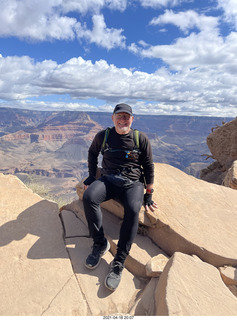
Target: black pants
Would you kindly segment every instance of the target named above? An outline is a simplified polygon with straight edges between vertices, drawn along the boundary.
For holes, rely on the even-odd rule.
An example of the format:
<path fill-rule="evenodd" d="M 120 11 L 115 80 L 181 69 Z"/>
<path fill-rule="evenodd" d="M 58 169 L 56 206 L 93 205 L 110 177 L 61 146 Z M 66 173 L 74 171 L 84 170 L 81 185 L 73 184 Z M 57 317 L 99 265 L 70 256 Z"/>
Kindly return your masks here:
<path fill-rule="evenodd" d="M 124 207 L 124 218 L 120 230 L 118 246 L 118 250 L 122 251 L 123 253 L 128 254 L 137 232 L 138 226 L 138 217 L 143 202 L 144 190 L 144 185 L 139 181 L 134 182 L 128 181 L 122 187 L 117 185 L 106 176 L 102 176 L 101 178 L 93 182 L 85 191 L 83 197 L 83 204 L 90 234 L 94 241 L 94 243 L 104 243 L 104 232 L 102 224 L 102 214 L 100 206 L 101 203 L 110 199 L 118 199 Z"/>

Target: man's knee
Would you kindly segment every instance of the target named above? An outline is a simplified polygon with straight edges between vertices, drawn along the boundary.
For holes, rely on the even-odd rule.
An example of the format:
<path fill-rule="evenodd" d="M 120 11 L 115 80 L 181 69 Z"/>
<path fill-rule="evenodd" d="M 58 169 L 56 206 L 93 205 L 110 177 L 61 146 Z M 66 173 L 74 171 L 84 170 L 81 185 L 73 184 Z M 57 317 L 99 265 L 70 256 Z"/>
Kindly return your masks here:
<path fill-rule="evenodd" d="M 134 216 L 138 215 L 142 206 L 143 202 L 143 197 L 137 197 L 135 198 L 129 200 L 131 201 L 127 201 L 122 205 L 124 205 L 124 209 L 125 211 L 130 213 L 130 215 Z"/>
<path fill-rule="evenodd" d="M 83 203 L 91 204 L 90 203 L 96 204 L 100 204 L 103 200 L 104 202 L 104 198 L 106 195 L 106 191 L 103 183 L 97 180 L 91 184 L 84 192 L 83 197 Z"/>
<path fill-rule="evenodd" d="M 84 191 L 82 201 L 83 199 L 83 203 L 90 203 L 92 200 L 91 191 L 90 193 L 90 188 L 88 188 Z"/>

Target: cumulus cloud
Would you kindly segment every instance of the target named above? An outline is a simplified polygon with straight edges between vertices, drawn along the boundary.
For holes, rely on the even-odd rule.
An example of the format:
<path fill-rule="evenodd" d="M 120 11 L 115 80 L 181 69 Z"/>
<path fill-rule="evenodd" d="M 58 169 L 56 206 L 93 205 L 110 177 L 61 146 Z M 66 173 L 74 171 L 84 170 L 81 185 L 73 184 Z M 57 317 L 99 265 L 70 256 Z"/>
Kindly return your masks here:
<path fill-rule="evenodd" d="M 99 13 L 102 8 L 106 7 L 112 10 L 116 10 L 123 11 L 126 9 L 127 5 L 127 0 L 79 0 L 81 1 L 75 0 L 61 0 L 57 2 L 61 4 L 62 8 L 65 13 L 77 11 L 84 14 L 90 11 L 94 13 Z"/>
<path fill-rule="evenodd" d="M 236 60 L 236 55 L 234 52 L 236 45 L 229 43 L 228 38 L 226 42 L 216 33 L 211 33 L 211 37 L 207 37 L 206 32 L 201 32 L 197 34 L 193 33 L 185 38 L 178 38 L 174 44 L 168 45 L 164 45 L 150 46 L 149 48 L 145 48 L 137 47 L 137 51 L 142 57 L 157 58 L 162 59 L 173 70 L 179 70 L 189 68 L 195 68 L 203 66 L 208 66 L 217 65 L 222 66 L 223 64 L 227 65 L 233 62 L 229 61 L 230 58 Z M 229 47 L 227 46 L 227 42 L 231 46 Z"/>
<path fill-rule="evenodd" d="M 190 10 L 185 12 L 174 13 L 172 10 L 166 10 L 164 14 L 151 20 L 150 24 L 155 26 L 158 25 L 171 24 L 175 25 L 185 33 L 185 37 L 178 37 L 172 44 L 164 45 L 155 45 L 147 47 L 141 46 L 140 43 L 136 44 L 134 43 L 130 45 L 129 50 L 135 54 L 139 54 L 143 57 L 161 59 L 173 70 L 184 70 L 187 68 L 196 68 L 204 66 L 212 66 L 217 65 L 219 69 L 223 65 L 227 67 L 231 63 L 230 58 L 235 64 L 236 56 L 236 45 L 229 40 L 235 38 L 235 33 L 228 35 L 225 40 L 220 34 L 218 26 L 219 20 L 218 18 L 210 16 L 200 15 L 196 12 Z"/>
<path fill-rule="evenodd" d="M 173 7 L 179 5 L 179 4 L 184 2 L 188 2 L 190 0 L 139 0 L 142 6 L 145 7 L 159 8 L 160 7 Z"/>
<path fill-rule="evenodd" d="M 83 104 L 73 103 L 74 100 L 81 100 L 93 97 L 103 101 L 112 106 L 119 101 L 128 101 L 133 104 L 136 113 L 144 113 L 149 109 L 149 113 L 170 114 L 174 113 L 178 114 L 181 109 L 183 114 L 191 114 L 209 115 L 213 113 L 214 107 L 219 115 L 232 116 L 235 107 L 234 103 L 237 99 L 237 92 L 234 86 L 237 80 L 237 72 L 230 79 L 228 71 L 222 70 L 221 77 L 219 70 L 214 66 L 183 70 L 173 73 L 164 68 L 159 69 L 156 73 L 150 74 L 145 72 L 131 71 L 125 68 L 119 68 L 102 60 L 93 63 L 80 57 L 71 59 L 63 64 L 58 64 L 54 61 L 48 60 L 38 63 L 28 57 L 0 57 L 0 99 L 15 100 L 22 104 L 28 98 L 28 105 L 31 98 L 56 94 L 69 95 L 72 99 L 71 103 L 48 103 L 47 107 L 62 109 L 66 107 L 77 110 L 81 110 Z M 84 109 L 90 110 L 90 108 L 83 105 Z"/>
<path fill-rule="evenodd" d="M 25 38 L 38 41 L 53 40 L 72 40 L 76 38 L 84 38 L 88 41 L 96 44 L 107 49 L 111 49 L 118 46 L 124 47 L 125 36 L 122 35 L 122 29 L 107 28 L 103 15 L 99 14 L 102 7 L 107 7 L 113 10 L 125 10 L 127 3 L 125 0 L 82 0 L 78 1 L 72 0 L 7 0 L 0 0 L 0 36 L 6 37 L 9 36 L 15 36 L 21 38 Z M 84 14 L 90 11 L 93 23 L 93 30 L 88 29 L 86 25 L 74 18 L 66 15 L 66 14 L 72 11 Z"/>
<path fill-rule="evenodd" d="M 183 32 L 187 34 L 190 29 L 196 28 L 202 31 L 206 31 L 210 30 L 211 31 L 218 27 L 218 18 L 210 16 L 200 15 L 196 12 L 192 10 L 189 10 L 185 12 L 181 12 L 175 13 L 171 10 L 165 10 L 164 14 L 152 19 L 150 22 L 151 25 L 155 25 L 172 24 L 176 26 L 182 30 Z"/>
<path fill-rule="evenodd" d="M 86 29 L 88 28 L 84 25 L 85 26 L 79 25 L 77 27 L 77 34 L 78 38 L 84 38 L 90 42 L 91 43 L 95 43 L 99 46 L 109 49 L 116 47 L 124 48 L 125 46 L 125 36 L 122 35 L 123 30 L 121 29 L 107 28 L 104 19 L 103 15 L 94 15 L 92 19 L 93 21 L 93 28 L 92 30 Z"/>
<path fill-rule="evenodd" d="M 22 38 L 28 38 L 36 40 L 55 39 L 70 39 L 74 38 L 74 34 L 73 30 L 76 20 L 65 16 L 61 16 L 53 10 L 53 5 L 59 3 L 59 1 L 42 1 L 28 0 L 24 1 L 10 0 L 8 1 L 0 0 L 0 36 L 14 36 Z"/>
<path fill-rule="evenodd" d="M 161 26 L 164 33 L 166 24 L 172 24 L 184 33 L 183 36 L 166 45 L 149 45 L 145 39 L 130 44 L 128 48 L 130 52 L 137 55 L 143 59 L 156 59 L 151 62 L 162 61 L 166 67 L 157 67 L 157 71 L 153 73 L 135 71 L 125 68 L 119 68 L 102 60 L 92 62 L 81 57 L 73 58 L 61 64 L 51 60 L 37 62 L 28 56 L 22 57 L 13 56 L 6 57 L 0 56 L 0 99 L 7 101 L 15 101 L 13 105 L 30 108 L 34 106 L 43 109 L 97 110 L 89 104 L 75 101 L 94 98 L 107 102 L 101 106 L 101 110 L 110 110 L 118 101 L 127 101 L 133 105 L 135 113 L 147 113 L 170 114 L 189 114 L 231 116 L 236 115 L 237 92 L 236 88 L 237 74 L 237 33 L 233 32 L 224 37 L 220 35 L 218 27 L 220 22 L 219 18 L 198 13 L 191 10 L 184 12 L 175 12 L 171 10 L 165 10 L 162 14 L 152 19 L 149 27 L 157 28 Z M 13 36 L 41 41 L 54 39 L 63 40 L 83 40 L 109 50 L 117 47 L 126 49 L 126 40 L 123 29 L 108 28 L 101 9 L 106 7 L 112 10 L 124 11 L 130 2 L 126 0 L 24 0 L 0 0 L 0 36 Z M 236 27 L 237 0 L 217 0 L 219 7 L 223 9 L 225 21 Z M 160 8 L 173 7 L 190 0 L 136 0 L 144 7 Z M 37 101 L 37 97 L 46 97 L 52 95 L 70 96 L 72 102 L 51 102 Z M 82 19 L 88 13 L 90 22 Z M 79 15 L 69 15 L 75 12 Z"/>
<path fill-rule="evenodd" d="M 218 0 L 219 9 L 220 8 L 222 8 L 224 12 L 224 17 L 227 22 L 232 23 L 235 28 L 236 31 L 237 29 L 237 1 L 235 0 Z"/>

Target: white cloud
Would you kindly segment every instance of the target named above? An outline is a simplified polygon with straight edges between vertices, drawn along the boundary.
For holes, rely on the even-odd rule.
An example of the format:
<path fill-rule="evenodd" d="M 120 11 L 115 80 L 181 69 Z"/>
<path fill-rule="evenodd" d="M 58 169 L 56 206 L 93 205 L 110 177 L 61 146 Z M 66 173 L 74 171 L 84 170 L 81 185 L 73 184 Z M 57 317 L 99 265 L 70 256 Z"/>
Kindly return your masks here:
<path fill-rule="evenodd" d="M 163 45 L 151 46 L 147 49 L 141 48 L 136 50 L 144 57 L 162 59 L 165 63 L 169 65 L 172 70 L 179 70 L 189 68 L 195 68 L 203 66 L 207 66 L 218 65 L 220 66 L 224 63 L 228 65 L 232 61 L 227 61 L 231 58 L 234 63 L 237 57 L 234 51 L 236 46 L 234 42 L 233 44 L 229 43 L 230 47 L 228 47 L 226 42 L 213 31 L 208 36 L 207 32 L 201 32 L 197 34 L 191 33 L 188 37 L 184 38 L 178 38 L 174 44 L 168 45 Z"/>
<path fill-rule="evenodd" d="M 121 100 L 131 102 L 136 113 L 148 113 L 171 114 L 188 114 L 231 116 L 236 116 L 237 106 L 236 107 L 237 95 L 236 85 L 237 79 L 237 33 L 233 32 L 224 38 L 219 33 L 218 26 L 219 20 L 215 17 L 207 16 L 191 11 L 175 13 L 171 10 L 166 10 L 164 14 L 152 20 L 150 24 L 161 26 L 172 23 L 185 33 L 186 37 L 176 39 L 169 45 L 149 45 L 144 39 L 130 45 L 129 50 L 143 58 L 160 59 L 166 64 L 168 68 L 160 68 L 154 73 L 139 72 L 117 67 L 102 60 L 93 63 L 80 57 L 71 59 L 62 64 L 49 60 L 37 63 L 29 57 L 4 57 L 0 55 L 0 99 L 14 101 L 14 105 L 30 106 L 37 105 L 41 108 L 87 110 L 92 110 L 90 104 L 74 102 L 55 102 L 47 103 L 43 101 L 33 102 L 31 98 L 53 95 L 69 95 L 73 101 L 94 98 L 109 103 L 102 106 L 103 111 Z M 125 0 L 46 0 L 7 0 L 0 0 L 0 36 L 10 36 L 25 37 L 36 40 L 55 39 L 82 39 L 109 50 L 116 47 L 125 48 L 125 37 L 122 29 L 108 28 L 101 10 L 104 6 L 112 10 L 124 11 L 129 3 Z M 236 23 L 237 9 L 237 1 L 225 0 L 218 0 L 225 13 L 225 19 L 232 23 Z M 154 8 L 177 5 L 185 1 L 171 0 L 138 0 L 143 7 L 150 7 Z M 92 27 L 88 27 L 85 23 L 66 15 L 73 11 L 84 15 L 89 12 L 92 22 Z"/>
<path fill-rule="evenodd" d="M 132 43 L 128 46 L 128 50 L 133 53 L 136 54 L 140 54 L 140 47 L 134 43 Z"/>
<path fill-rule="evenodd" d="M 81 110 L 83 104 L 72 101 L 75 100 L 88 99 L 93 97 L 99 100 L 107 101 L 107 105 L 113 105 L 120 101 L 129 101 L 134 107 L 135 113 L 143 113 L 149 109 L 149 113 L 168 114 L 188 114 L 211 115 L 215 114 L 229 116 L 236 116 L 237 91 L 235 87 L 237 80 L 237 71 L 232 69 L 231 77 L 229 69 L 236 65 L 236 61 L 220 65 L 217 69 L 216 65 L 211 66 L 211 64 L 191 70 L 187 68 L 175 73 L 170 72 L 163 67 L 153 74 L 136 71 L 132 72 L 125 68 L 118 68 L 102 60 L 93 63 L 80 57 L 72 59 L 63 64 L 58 64 L 53 61 L 47 60 L 40 63 L 36 63 L 28 57 L 10 57 L 6 58 L 0 57 L 0 99 L 11 101 L 15 100 L 14 105 L 28 103 L 32 97 L 55 95 L 69 95 L 73 100 L 69 103 L 56 102 L 47 104 L 48 108 L 62 109 L 67 108 Z M 90 106 L 83 105 L 83 109 L 91 110 Z M 235 39 L 231 38 L 227 46 Z M 45 103 L 40 106 L 45 108 Z M 229 54 L 233 54 L 230 49 Z M 35 106 L 41 104 L 37 102 Z M 25 101 L 26 97 L 29 101 Z"/>
<path fill-rule="evenodd" d="M 124 47 L 125 36 L 121 35 L 122 29 L 107 28 L 104 18 L 101 14 L 92 14 L 93 26 L 91 31 L 74 18 L 64 15 L 72 11 L 77 11 L 84 14 L 89 11 L 99 12 L 102 7 L 106 6 L 112 10 L 124 10 L 127 4 L 125 0 L 82 0 L 78 1 L 68 0 L 7 0 L 0 0 L 0 36 L 15 36 L 21 38 L 26 38 L 39 41 L 50 40 L 72 40 L 76 37 L 81 38 L 85 38 L 89 41 L 107 49 L 111 49 L 118 46 Z"/>
<path fill-rule="evenodd" d="M 153 18 L 150 23 L 152 25 L 157 25 L 172 24 L 176 26 L 182 30 L 183 32 L 187 33 L 190 29 L 197 28 L 200 30 L 208 31 L 208 30 L 212 31 L 213 29 L 217 28 L 218 24 L 218 18 L 210 16 L 200 15 L 196 12 L 192 10 L 189 10 L 185 12 L 174 13 L 172 10 L 165 10 L 165 13 L 156 18 Z"/>
<path fill-rule="evenodd" d="M 190 0 L 139 0 L 142 6 L 145 7 L 159 8 L 162 7 L 173 7 L 185 2 L 190 2 Z"/>
<path fill-rule="evenodd" d="M 14 103 L 14 108 L 33 110 L 38 110 L 42 111 L 53 110 L 57 111 L 59 110 L 64 111 L 62 110 L 81 111 L 87 111 L 98 112 L 98 107 L 92 105 L 85 102 L 77 102 L 55 101 L 41 101 L 33 100 L 27 99 L 29 100 L 19 100 L 15 102 Z M 107 112 L 112 112 L 114 107 L 113 105 L 109 105 L 103 104 L 99 106 L 100 111 Z M 12 108 L 12 102 L 1 102 L 0 100 L 0 107 L 5 107 Z"/>
<path fill-rule="evenodd" d="M 161 25 L 170 23 L 175 25 L 181 29 L 186 34 L 191 33 L 187 36 L 182 38 L 177 38 L 172 44 L 162 45 L 155 45 L 147 47 L 140 46 L 140 43 L 136 44 L 133 43 L 128 49 L 134 53 L 139 54 L 143 57 L 161 59 L 173 70 L 182 70 L 202 67 L 203 66 L 218 66 L 215 68 L 220 68 L 224 66 L 228 68 L 229 64 L 236 63 L 237 56 L 235 36 L 235 32 L 231 34 L 224 39 L 219 33 L 219 18 L 210 16 L 201 15 L 191 10 L 184 12 L 175 13 L 171 10 L 166 10 L 164 14 L 152 20 L 150 24 L 157 25 Z M 234 40 L 232 44 L 229 39 Z M 196 32 L 192 31 L 196 27 Z"/>
<path fill-rule="evenodd" d="M 99 46 L 103 47 L 107 49 L 111 49 L 115 47 L 119 47 L 124 48 L 125 46 L 125 36 L 122 35 L 123 30 L 121 29 L 115 29 L 111 28 L 111 29 L 107 28 L 104 19 L 103 15 L 94 15 L 92 18 L 93 24 L 93 28 L 94 29 L 90 30 L 85 26 L 79 25 L 77 27 L 77 34 L 78 38 L 83 38 L 87 39 L 90 43 L 95 43 Z"/>
<path fill-rule="evenodd" d="M 90 11 L 94 13 L 99 13 L 100 11 L 103 7 L 107 7 L 112 10 L 116 10 L 123 11 L 126 9 L 127 5 L 127 0 L 75 0 L 62 0 L 60 1 L 64 12 L 67 13 L 73 11 L 77 11 L 84 14 Z"/>
<path fill-rule="evenodd" d="M 235 0 L 217 0 L 218 2 L 219 7 L 223 9 L 225 14 L 224 17 L 227 22 L 232 23 L 235 27 L 236 31 L 237 29 L 237 1 Z"/>
<path fill-rule="evenodd" d="M 124 11 L 127 7 L 127 5 L 128 1 L 126 0 L 106 0 L 105 2 L 105 6 L 107 6 L 109 8 L 113 10 L 117 10 Z"/>
<path fill-rule="evenodd" d="M 61 1 L 44 1 L 28 0 L 22 1 L 10 0 L 8 1 L 0 0 L 0 36 L 16 36 L 22 38 L 28 38 L 36 40 L 55 39 L 70 39 L 74 38 L 74 34 L 73 29 L 76 23 L 76 19 L 58 15 L 53 8 L 54 3 L 55 5 Z"/>
<path fill-rule="evenodd" d="M 142 40 L 141 39 L 138 43 L 142 46 L 145 47 L 149 47 L 149 44 Z"/>

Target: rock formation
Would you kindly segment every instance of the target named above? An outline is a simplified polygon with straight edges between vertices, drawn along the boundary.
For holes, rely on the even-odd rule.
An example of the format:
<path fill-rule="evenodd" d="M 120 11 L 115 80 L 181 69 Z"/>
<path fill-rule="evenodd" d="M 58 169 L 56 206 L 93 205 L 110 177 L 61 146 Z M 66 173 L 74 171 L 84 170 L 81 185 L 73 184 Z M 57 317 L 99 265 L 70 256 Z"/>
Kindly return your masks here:
<path fill-rule="evenodd" d="M 36 195 L 14 176 L 0 174 L 0 257 L 1 261 L 0 272 L 0 292 L 1 296 L 0 311 L 0 316 L 59 315 L 81 315 L 86 312 L 87 306 L 82 294 L 78 288 L 78 284 L 70 262 L 63 238 L 62 226 L 58 214 L 58 207 L 56 203 L 50 202 L 43 199 Z"/>
<path fill-rule="evenodd" d="M 47 120 L 42 124 L 41 124 L 36 127 L 24 128 L 24 130 L 20 130 L 13 133 L 6 134 L 0 139 L 3 141 L 21 141 L 28 140 L 29 143 L 44 141 L 50 141 L 52 142 L 59 141 L 63 143 L 67 141 L 73 141 L 78 142 L 78 139 L 84 143 L 84 141 L 91 141 L 94 136 L 102 127 L 96 122 L 91 120 L 89 116 L 85 113 L 78 113 L 67 117 L 67 121 L 66 122 L 62 114 Z"/>
<path fill-rule="evenodd" d="M 201 171 L 200 178 L 204 180 L 226 186 L 237 190 L 237 117 L 235 119 L 221 126 L 217 126 L 207 138 L 207 144 L 211 153 L 210 157 L 217 160 Z"/>
<path fill-rule="evenodd" d="M 219 271 L 211 265 L 204 262 L 195 256 L 190 256 L 177 252 L 170 258 L 160 278 L 155 292 L 156 302 L 156 314 L 166 316 L 164 315 L 177 316 L 212 316 L 236 316 L 237 308 L 236 304 L 237 300 L 226 286 L 222 280 Z"/>
<path fill-rule="evenodd" d="M 237 315 L 237 283 L 236 279 L 237 269 L 237 220 L 236 216 L 237 204 L 236 190 L 199 180 L 169 165 L 155 163 L 155 186 L 154 199 L 160 207 L 152 214 L 141 209 L 139 216 L 139 230 L 126 263 L 121 282 L 117 290 L 112 293 L 104 287 L 104 279 L 109 269 L 109 265 L 115 253 L 123 211 L 122 205 L 113 200 L 103 203 L 103 218 L 106 235 L 111 244 L 111 250 L 104 255 L 98 268 L 92 271 L 85 268 L 84 263 L 93 241 L 89 238 L 81 197 L 84 193 L 80 183 L 77 187 L 78 199 L 59 210 L 55 203 L 44 200 L 30 190 L 14 176 L 0 174 L 0 291 L 1 297 L 0 316 L 21 316 L 34 315 L 75 316 L 138 315 L 171 315 L 192 316 L 197 315 L 212 316 Z"/>
<path fill-rule="evenodd" d="M 63 191 L 63 194 L 70 193 L 75 193 L 75 180 L 81 179 L 85 175 L 86 169 L 86 161 L 88 153 L 88 148 L 92 139 L 97 132 L 102 129 L 101 125 L 91 119 L 89 115 L 83 112 L 40 112 L 20 111 L 11 110 L 4 112 L 0 107 L 0 172 L 5 173 L 15 174 L 19 177 L 25 176 L 32 177 L 40 183 L 44 185 L 49 185 L 54 195 L 61 197 L 60 192 Z M 58 183 L 60 183 L 60 188 L 56 188 Z M 59 182 L 54 179 L 62 179 Z M 65 200 L 69 197 L 63 196 Z M 9 114 L 9 119 L 5 116 Z"/>
<path fill-rule="evenodd" d="M 95 134 L 101 129 L 112 125 L 111 113 L 107 112 L 56 111 L 45 111 L 4 108 L 0 108 L 0 173 L 15 174 L 25 183 L 33 178 L 35 182 L 49 188 L 54 197 L 59 198 L 66 203 L 73 199 L 75 192 L 75 180 L 80 181 L 87 173 L 87 159 L 89 146 Z M 161 163 L 166 163 L 178 168 L 198 178 L 200 171 L 209 164 L 201 154 L 208 154 L 208 148 L 205 140 L 212 127 L 230 119 L 213 117 L 200 117 L 149 115 L 135 115 L 133 127 L 147 133 L 152 145 L 154 162 Z"/>

